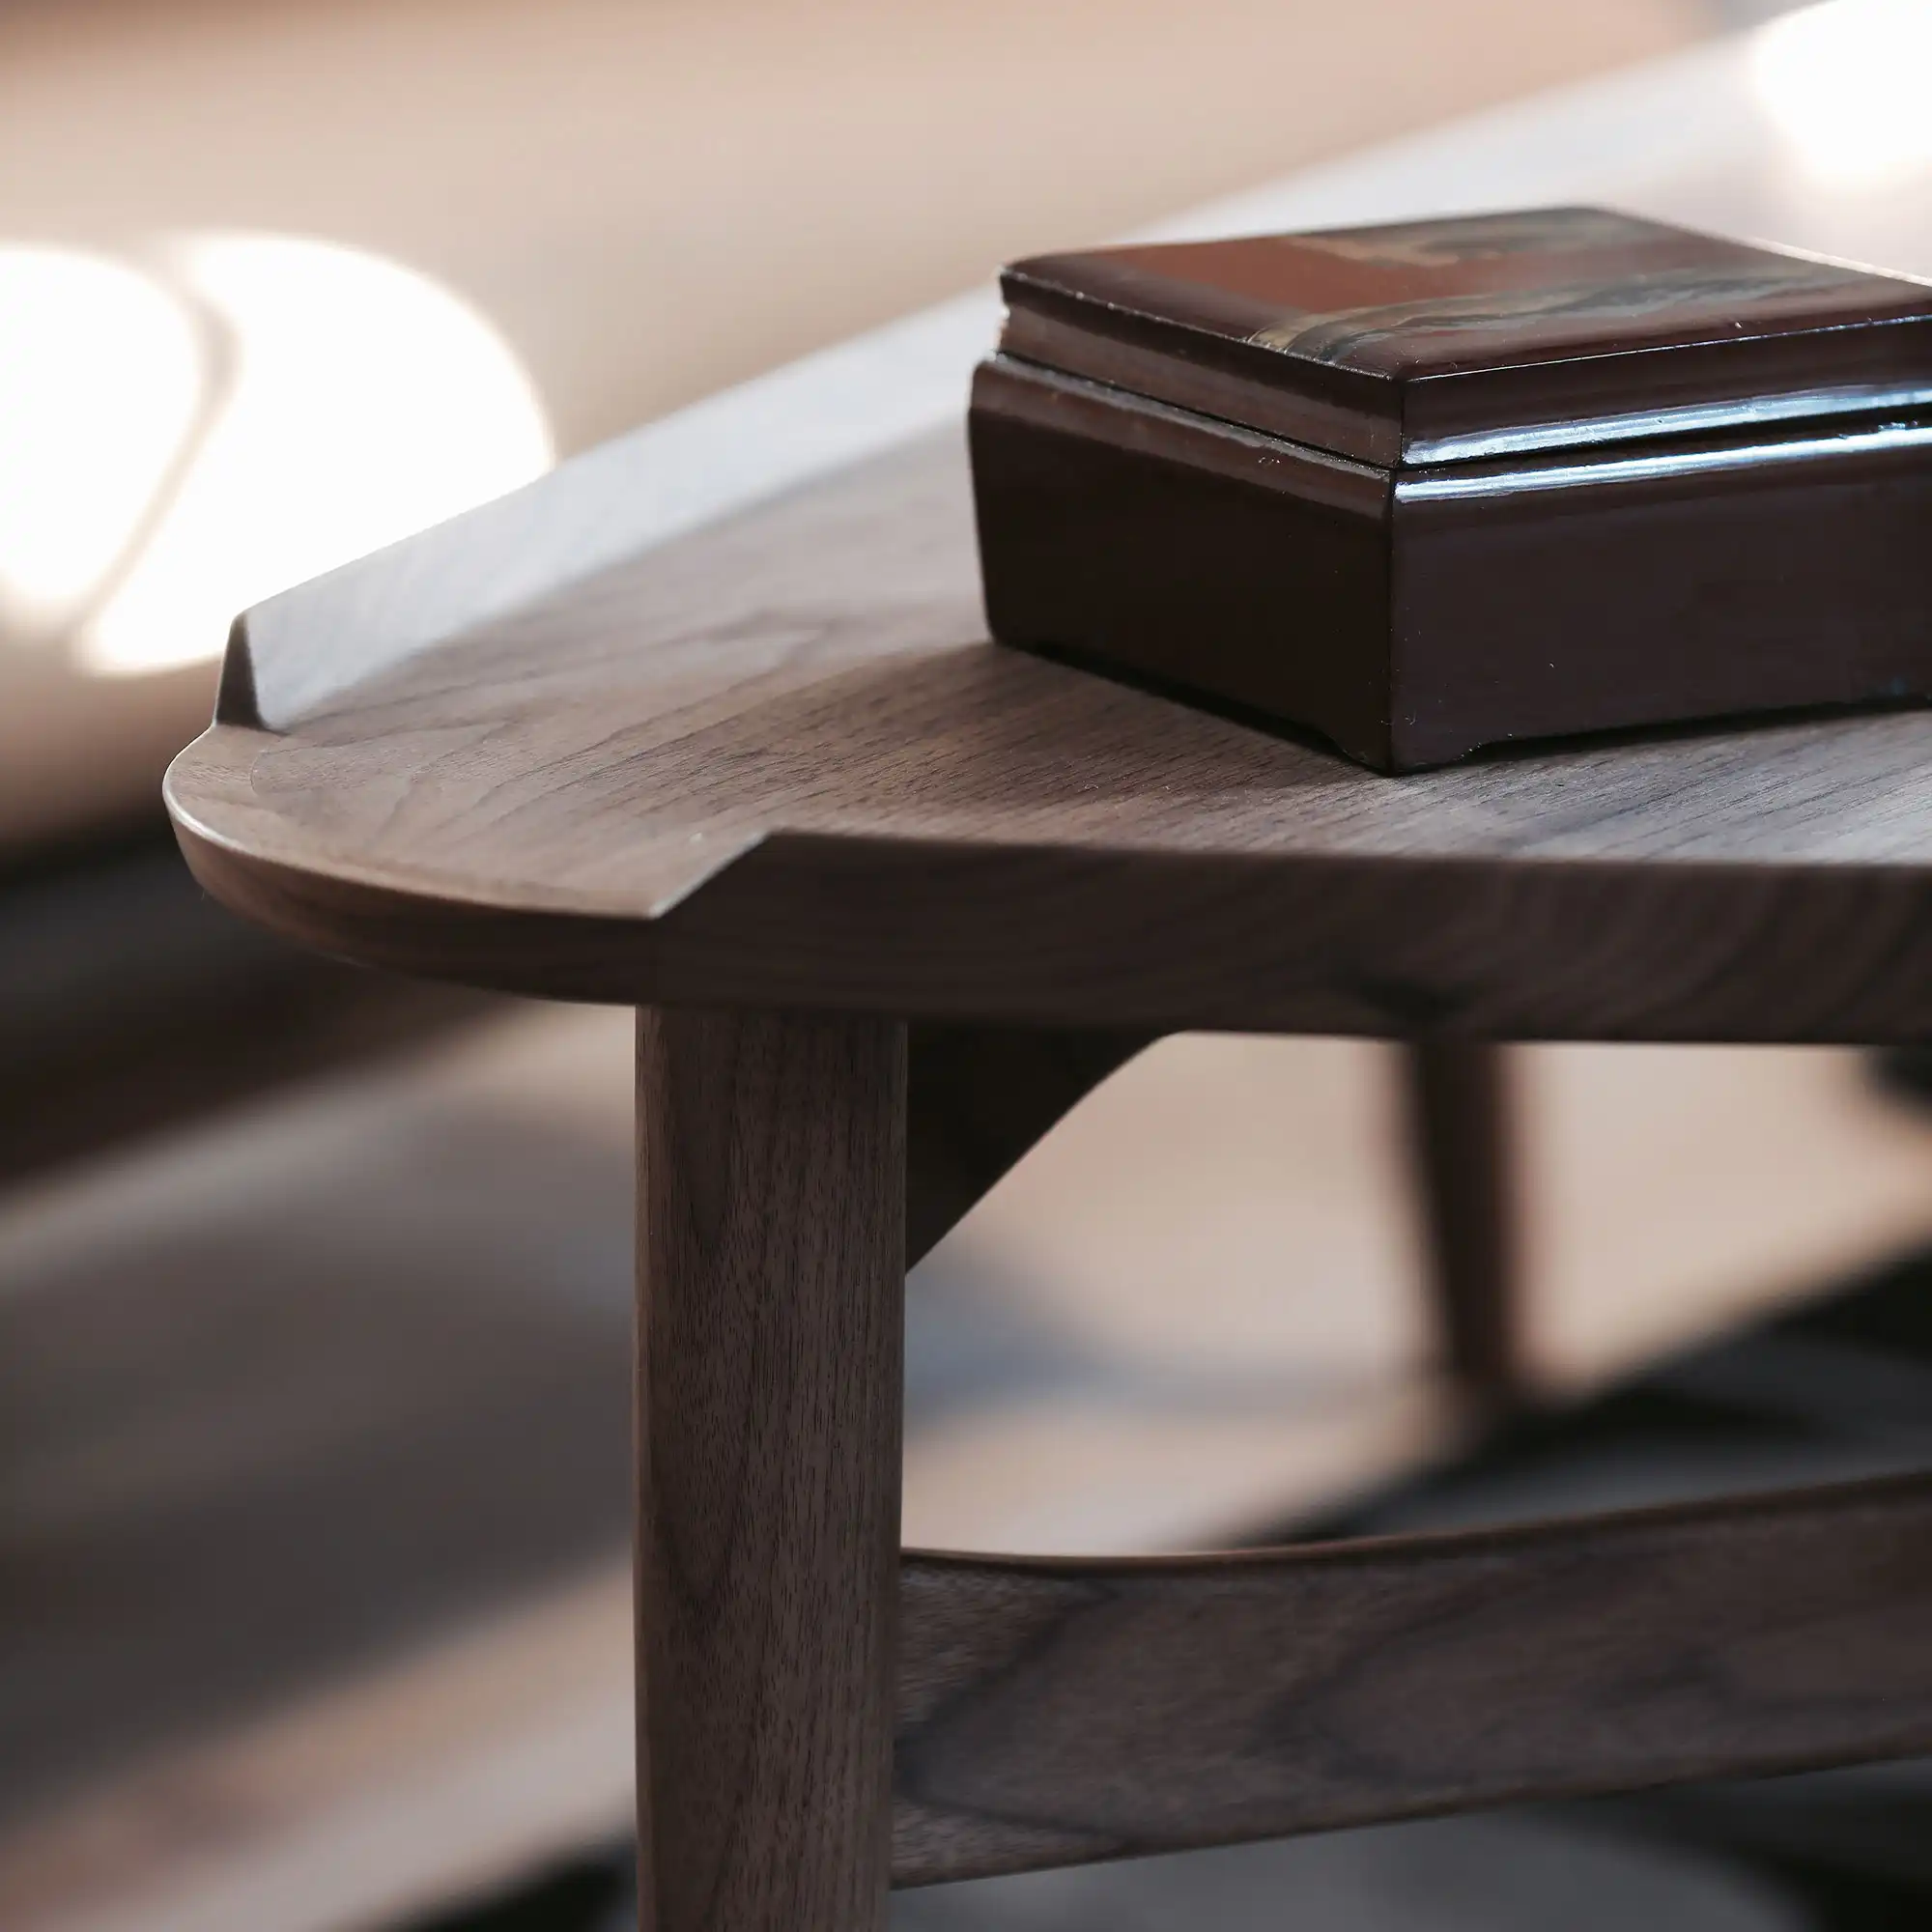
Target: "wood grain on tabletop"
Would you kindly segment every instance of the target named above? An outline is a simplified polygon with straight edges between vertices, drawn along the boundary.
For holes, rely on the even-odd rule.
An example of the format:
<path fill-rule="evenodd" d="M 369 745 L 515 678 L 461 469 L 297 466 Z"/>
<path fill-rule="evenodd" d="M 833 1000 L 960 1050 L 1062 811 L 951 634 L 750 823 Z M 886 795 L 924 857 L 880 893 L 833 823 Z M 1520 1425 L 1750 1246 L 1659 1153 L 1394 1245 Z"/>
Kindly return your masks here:
<path fill-rule="evenodd" d="M 883 1925 L 887 1882 L 901 1431 L 905 1037 L 895 1023 L 648 1012 L 639 1015 L 638 1682 L 640 1863 L 645 1923 L 656 1932 L 872 1932 Z"/>
<path fill-rule="evenodd" d="M 1850 1040 L 1932 1032 L 1932 714 L 1900 712 L 1576 745 L 1390 781 L 1314 746 L 984 641 L 962 440 L 944 431 L 554 593 L 260 724 L 254 716 L 249 649 L 314 663 L 327 639 L 304 632 L 305 590 L 281 601 L 268 640 L 237 643 L 221 723 L 177 762 L 169 785 L 194 867 L 218 898 L 297 939 L 378 964 L 567 998 L 753 1006 L 816 1006 L 1069 1025 L 1542 1037 Z M 408 593 L 412 547 L 357 567 L 327 620 L 380 628 L 384 601 Z"/>
<path fill-rule="evenodd" d="M 894 1877 L 906 1885 L 1248 1840 L 1508 1802 L 1922 1753 L 1932 1748 L 1932 1660 L 1922 1639 L 1932 1601 L 1932 1481 L 1914 1477 L 1529 1526 L 1185 1560 L 1033 1563 L 908 1555 L 902 1579 Z"/>

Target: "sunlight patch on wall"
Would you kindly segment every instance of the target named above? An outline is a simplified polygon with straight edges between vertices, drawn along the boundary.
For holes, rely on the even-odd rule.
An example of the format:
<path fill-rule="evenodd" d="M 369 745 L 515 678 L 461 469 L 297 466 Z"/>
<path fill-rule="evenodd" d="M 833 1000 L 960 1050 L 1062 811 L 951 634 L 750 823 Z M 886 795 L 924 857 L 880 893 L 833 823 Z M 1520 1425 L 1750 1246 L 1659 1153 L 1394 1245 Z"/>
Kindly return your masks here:
<path fill-rule="evenodd" d="M 63 249 L 0 247 L 0 628 L 66 645 L 84 671 L 121 677 L 217 656 L 233 615 L 246 605 L 529 481 L 554 460 L 548 422 L 527 374 L 490 323 L 446 289 L 397 263 L 335 243 L 271 235 L 208 235 L 174 238 L 128 261 Z"/>
<path fill-rule="evenodd" d="M 75 621 L 129 546 L 190 436 L 204 401 L 205 373 L 194 319 L 168 291 L 135 269 L 103 258 L 54 248 L 0 246 L 0 625 L 32 633 L 58 632 Z"/>
<path fill-rule="evenodd" d="M 1750 53 L 1751 82 L 1761 103 L 1807 175 L 1833 187 L 1871 187 L 1902 182 L 1932 167 L 1932 0 L 1832 0 L 1773 21 L 1753 37 Z"/>

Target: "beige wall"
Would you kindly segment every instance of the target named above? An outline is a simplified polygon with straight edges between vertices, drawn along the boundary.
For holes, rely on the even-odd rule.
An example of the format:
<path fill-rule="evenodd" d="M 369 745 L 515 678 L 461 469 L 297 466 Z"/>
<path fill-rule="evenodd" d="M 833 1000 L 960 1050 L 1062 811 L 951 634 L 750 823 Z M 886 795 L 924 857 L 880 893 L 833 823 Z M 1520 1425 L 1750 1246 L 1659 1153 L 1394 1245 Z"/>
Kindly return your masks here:
<path fill-rule="evenodd" d="M 1004 257 L 1109 233 L 1315 159 L 1531 90 L 1681 46 L 1708 24 L 1700 0 L 361 0 L 51 6 L 0 11 L 0 237 L 106 238 L 161 227 L 247 227 L 319 234 L 388 252 L 444 278 L 494 316 L 536 372 L 565 448 L 579 447 L 748 374 L 984 277 Z"/>

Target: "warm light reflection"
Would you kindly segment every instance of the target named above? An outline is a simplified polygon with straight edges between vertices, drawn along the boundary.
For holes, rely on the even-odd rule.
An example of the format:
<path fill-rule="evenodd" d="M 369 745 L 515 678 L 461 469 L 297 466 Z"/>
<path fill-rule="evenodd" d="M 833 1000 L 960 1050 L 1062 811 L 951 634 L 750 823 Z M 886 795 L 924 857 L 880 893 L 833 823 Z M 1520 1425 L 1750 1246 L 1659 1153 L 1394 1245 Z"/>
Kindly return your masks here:
<path fill-rule="evenodd" d="M 1833 186 L 1875 186 L 1908 178 L 1932 167 L 1932 0 L 1833 0 L 1772 22 L 1755 36 L 1751 50 L 1751 77 L 1759 99 L 1807 173 Z"/>
<path fill-rule="evenodd" d="M 175 297 L 143 273 L 106 259 L 58 249 L 0 245 L 0 628 L 45 635 L 71 626 L 127 555 L 191 432 L 203 400 L 204 361 L 191 316 Z"/>
<path fill-rule="evenodd" d="M 67 639 L 80 667 L 100 675 L 150 672 L 217 654 L 234 611 L 265 596 L 517 486 L 548 468 L 553 452 L 543 410 L 518 359 L 485 320 L 445 289 L 400 265 L 340 245 L 270 235 L 186 237 L 156 248 L 142 270 L 98 257 L 59 250 L 0 249 L 0 628 Z"/>

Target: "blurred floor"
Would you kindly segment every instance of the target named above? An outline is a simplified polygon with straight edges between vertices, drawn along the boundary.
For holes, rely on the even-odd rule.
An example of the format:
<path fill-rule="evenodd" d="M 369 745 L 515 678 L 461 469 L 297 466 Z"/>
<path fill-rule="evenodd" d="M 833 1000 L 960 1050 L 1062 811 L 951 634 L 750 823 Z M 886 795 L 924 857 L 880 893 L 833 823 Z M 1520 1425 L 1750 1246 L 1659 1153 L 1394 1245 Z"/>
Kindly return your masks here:
<path fill-rule="evenodd" d="M 969 1282 L 977 1335 L 997 1311 L 1030 1373 L 984 1377 L 990 1400 L 935 1406 L 908 1451 L 910 1541 L 1065 1550 L 1176 1543 L 1253 1521 L 1257 1513 L 1376 1479 L 1441 1437 L 1447 1421 L 1431 1370 L 1413 1200 L 1402 1168 L 1394 1051 L 1369 1042 L 1192 1037 L 1164 1043 L 1128 1067 L 1018 1168 L 923 1266 L 912 1321 L 942 1324 L 954 1279 Z M 1513 1053 L 1519 1087 L 1530 1360 L 1543 1382 L 1571 1393 L 1932 1234 L 1932 1127 L 1877 1093 L 1859 1055 L 1824 1050 L 1559 1047 Z"/>

